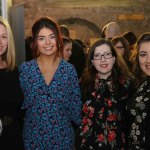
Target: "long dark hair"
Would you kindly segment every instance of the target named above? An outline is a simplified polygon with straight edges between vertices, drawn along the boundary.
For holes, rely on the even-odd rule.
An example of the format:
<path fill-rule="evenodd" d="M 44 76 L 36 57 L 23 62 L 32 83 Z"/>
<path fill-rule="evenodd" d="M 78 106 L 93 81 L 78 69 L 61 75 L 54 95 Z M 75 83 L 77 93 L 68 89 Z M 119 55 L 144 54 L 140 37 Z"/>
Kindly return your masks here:
<path fill-rule="evenodd" d="M 139 63 L 139 51 L 142 43 L 149 42 L 150 42 L 150 32 L 145 32 L 147 33 L 144 33 L 139 37 L 135 46 L 134 52 L 132 57 L 136 58 L 132 60 L 134 61 L 133 64 L 134 64 L 133 69 L 133 73 L 135 77 L 135 81 L 136 79 L 135 84 L 136 82 L 135 86 L 136 87 L 138 87 L 144 79 L 145 79 L 146 75 L 142 70 Z"/>
<path fill-rule="evenodd" d="M 112 54 L 115 58 L 115 62 L 112 69 L 112 77 L 114 85 L 115 85 L 114 90 L 116 90 L 117 92 L 118 86 L 116 86 L 120 83 L 118 81 L 122 76 L 125 77 L 129 78 L 131 77 L 131 73 L 130 73 L 126 64 L 122 57 L 120 57 L 120 56 L 114 47 L 111 41 L 108 39 L 106 39 L 102 38 L 98 40 L 91 46 L 88 57 L 87 64 L 86 68 L 81 78 L 82 89 L 83 95 L 86 95 L 87 92 L 91 90 L 91 88 L 93 88 L 95 82 L 96 74 L 98 73 L 94 66 L 93 66 L 92 62 L 95 50 L 95 48 L 101 45 L 106 44 L 110 47 Z"/>
<path fill-rule="evenodd" d="M 118 43 L 121 42 L 124 48 L 124 53 L 123 58 L 128 66 L 129 64 L 129 45 L 127 40 L 122 36 L 117 36 L 113 38 L 112 41 L 112 42 L 114 46 Z"/>
<path fill-rule="evenodd" d="M 32 27 L 32 35 L 33 41 L 32 45 L 33 55 L 36 59 L 39 55 L 37 47 L 37 38 L 39 33 L 42 28 L 47 28 L 51 29 L 54 33 L 55 37 L 56 35 L 56 40 L 58 52 L 58 57 L 60 52 L 61 54 L 63 50 L 63 43 L 61 34 L 60 29 L 58 25 L 52 18 L 48 17 L 42 17 L 37 20 L 35 22 Z"/>

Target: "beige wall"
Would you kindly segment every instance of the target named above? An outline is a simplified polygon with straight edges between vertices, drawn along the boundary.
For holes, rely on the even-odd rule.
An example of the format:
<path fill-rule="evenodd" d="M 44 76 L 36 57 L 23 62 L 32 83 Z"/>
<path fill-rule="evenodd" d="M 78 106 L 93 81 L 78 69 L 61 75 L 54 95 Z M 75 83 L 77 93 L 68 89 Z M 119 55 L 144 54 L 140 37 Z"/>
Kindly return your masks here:
<path fill-rule="evenodd" d="M 80 0 L 80 4 L 79 2 L 74 0 L 70 0 L 70 2 L 64 0 L 58 1 L 60 0 L 13 0 L 13 4 L 16 5 L 20 4 L 24 4 L 25 10 L 25 32 L 28 36 L 31 32 L 31 28 L 34 20 L 35 20 L 41 16 L 49 16 L 55 19 L 58 23 L 65 22 L 68 26 L 72 32 L 72 35 L 76 38 L 83 39 L 81 40 L 88 41 L 95 39 L 93 38 L 97 38 L 100 36 L 95 27 L 99 27 L 99 29 L 102 29 L 104 25 L 112 21 L 114 21 L 118 22 L 121 28 L 122 33 L 126 31 L 131 31 L 135 32 L 137 36 L 138 36 L 144 32 L 150 31 L 150 4 L 149 0 L 126 0 L 122 1 L 118 0 L 104 0 L 106 1 L 100 0 Z M 129 15 L 127 20 L 123 20 L 118 20 L 118 15 Z M 140 15 L 144 17 L 144 19 L 140 20 L 136 20 L 135 17 L 131 18 L 131 15 Z M 76 23 L 76 21 L 64 21 L 69 18 L 75 18 L 79 19 Z M 86 22 L 90 23 L 87 26 Z M 79 21 L 82 19 L 82 22 Z M 132 20 L 128 20 L 129 18 Z M 93 23 L 93 27 L 92 29 L 92 25 Z"/>

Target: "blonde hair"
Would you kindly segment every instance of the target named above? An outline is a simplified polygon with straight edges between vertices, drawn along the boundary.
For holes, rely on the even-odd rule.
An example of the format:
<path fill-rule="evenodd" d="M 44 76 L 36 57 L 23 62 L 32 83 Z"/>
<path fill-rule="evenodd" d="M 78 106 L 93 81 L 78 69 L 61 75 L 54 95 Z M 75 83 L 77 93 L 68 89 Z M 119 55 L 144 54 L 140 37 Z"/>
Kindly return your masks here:
<path fill-rule="evenodd" d="M 5 62 L 6 60 L 8 70 L 13 70 L 15 67 L 15 62 L 16 64 L 15 59 L 15 47 L 14 40 L 11 28 L 7 20 L 0 16 L 0 24 L 4 26 L 6 28 L 8 41 L 8 45 L 7 49 L 2 58 Z"/>

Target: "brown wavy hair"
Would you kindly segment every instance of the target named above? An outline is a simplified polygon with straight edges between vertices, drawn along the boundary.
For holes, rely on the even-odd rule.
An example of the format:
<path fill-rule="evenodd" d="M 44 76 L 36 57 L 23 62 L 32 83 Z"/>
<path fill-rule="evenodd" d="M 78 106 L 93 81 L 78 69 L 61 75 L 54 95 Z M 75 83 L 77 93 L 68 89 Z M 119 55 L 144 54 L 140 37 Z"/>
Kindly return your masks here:
<path fill-rule="evenodd" d="M 134 65 L 133 68 L 133 73 L 135 77 L 135 87 L 138 87 L 144 79 L 145 79 L 146 75 L 142 70 L 139 63 L 139 51 L 142 43 L 149 42 L 150 42 L 150 32 L 146 32 L 141 35 L 139 37 L 136 44 L 135 43 L 135 47 L 132 54 L 130 58 L 132 61 Z"/>
<path fill-rule="evenodd" d="M 58 57 L 61 53 L 62 55 L 63 47 L 63 43 L 61 34 L 59 26 L 52 18 L 48 17 L 42 17 L 37 20 L 35 22 L 32 27 L 32 39 L 33 37 L 32 47 L 33 55 L 36 59 L 39 55 L 39 53 L 37 47 L 37 38 L 39 33 L 42 28 L 47 28 L 51 29 L 56 37 L 57 49 L 58 49 L 57 52 L 58 52 L 57 55 Z"/>

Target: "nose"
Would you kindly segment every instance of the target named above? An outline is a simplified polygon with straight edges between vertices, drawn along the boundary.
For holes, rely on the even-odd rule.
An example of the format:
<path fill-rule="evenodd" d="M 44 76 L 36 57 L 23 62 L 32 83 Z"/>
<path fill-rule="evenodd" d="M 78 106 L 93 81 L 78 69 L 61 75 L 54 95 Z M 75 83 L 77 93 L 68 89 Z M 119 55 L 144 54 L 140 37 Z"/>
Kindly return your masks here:
<path fill-rule="evenodd" d="M 101 59 L 99 60 L 103 61 L 106 61 L 105 56 L 103 55 L 101 55 Z"/>
<path fill-rule="evenodd" d="M 73 54 L 72 53 L 71 49 L 69 52 L 69 55 Z"/>
<path fill-rule="evenodd" d="M 47 37 L 45 42 L 46 44 L 50 44 L 50 39 L 51 38 Z"/>
<path fill-rule="evenodd" d="M 147 58 L 147 62 L 150 63 L 150 53 Z"/>

